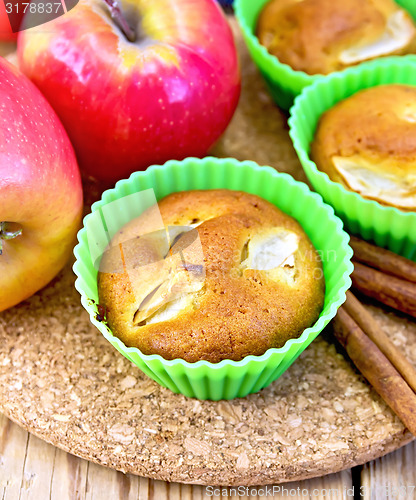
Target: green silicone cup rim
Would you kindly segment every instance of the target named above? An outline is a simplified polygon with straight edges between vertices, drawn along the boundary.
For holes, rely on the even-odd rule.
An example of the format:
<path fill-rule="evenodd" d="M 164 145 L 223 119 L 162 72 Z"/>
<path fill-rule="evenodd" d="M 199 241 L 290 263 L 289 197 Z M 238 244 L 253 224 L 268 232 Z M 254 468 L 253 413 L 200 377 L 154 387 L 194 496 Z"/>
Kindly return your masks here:
<path fill-rule="evenodd" d="M 156 183 L 163 179 L 167 180 L 172 188 L 169 192 L 174 192 L 179 179 L 192 177 L 193 189 L 210 189 L 218 187 L 241 189 L 241 184 L 247 180 L 262 179 L 263 188 L 257 185 L 248 192 L 266 191 L 272 182 L 279 182 L 296 194 L 298 204 L 302 198 L 308 206 L 315 207 L 330 226 L 336 254 L 339 258 L 337 265 L 338 275 L 332 298 L 324 307 L 325 313 L 321 315 L 315 324 L 304 331 L 299 338 L 291 339 L 280 349 L 273 348 L 268 350 L 261 356 L 248 356 L 241 361 L 225 360 L 215 364 L 202 360 L 191 364 L 181 359 L 167 360 L 158 355 L 146 355 L 134 347 L 126 347 L 122 341 L 113 335 L 105 324 L 97 320 L 96 294 L 93 298 L 89 292 L 88 279 L 92 280 L 94 272 L 89 251 L 86 226 L 91 215 L 85 216 L 83 228 L 78 233 L 78 243 L 74 250 L 76 260 L 73 269 L 77 277 L 75 286 L 81 296 L 82 304 L 89 314 L 92 322 L 115 348 L 157 382 L 175 392 L 200 399 L 231 399 L 235 397 L 242 397 L 259 390 L 274 381 L 293 361 L 322 330 L 335 315 L 338 308 L 345 300 L 345 293 L 351 284 L 350 275 L 353 268 L 351 261 L 352 251 L 348 244 L 349 236 L 342 230 L 342 221 L 335 216 L 332 208 L 324 203 L 319 195 L 310 191 L 307 185 L 294 180 L 290 175 L 278 172 L 270 167 L 262 167 L 251 161 L 239 162 L 233 158 L 220 159 L 209 157 L 202 159 L 190 158 L 180 161 L 171 160 L 163 165 L 155 165 L 142 172 L 134 172 L 129 179 L 119 181 L 114 188 L 104 192 L 100 201 L 93 204 L 92 213 L 98 210 L 114 199 L 122 198 L 133 185 L 142 184 L 141 190 L 151 183 Z M 326 281 L 335 281 L 331 275 Z M 268 192 L 268 198 L 275 194 Z M 211 180 L 217 175 L 216 181 Z M 163 192 L 163 196 L 169 193 Z"/>
<path fill-rule="evenodd" d="M 414 251 L 413 247 L 416 243 L 416 212 L 404 212 L 394 207 L 384 206 L 373 200 L 363 198 L 360 194 L 348 190 L 342 185 L 331 180 L 326 173 L 320 171 L 309 156 L 309 149 L 321 114 L 341 100 L 362 89 L 382 84 L 397 83 L 416 85 L 414 78 L 411 74 L 416 72 L 416 55 L 403 57 L 398 56 L 374 60 L 348 69 L 341 72 L 334 73 L 304 89 L 296 99 L 288 120 L 290 137 L 306 174 L 314 189 L 322 195 L 323 199 L 334 207 L 336 214 L 342 218 L 345 224 L 352 232 L 360 234 L 364 239 L 372 239 L 378 244 L 410 258 L 414 258 Z M 404 237 L 394 235 L 399 226 Z"/>
<path fill-rule="evenodd" d="M 260 70 L 276 103 L 284 109 L 288 110 L 291 106 L 295 97 L 301 92 L 303 88 L 326 76 L 322 75 L 311 75 L 304 72 L 295 70 L 287 64 L 280 62 L 278 58 L 269 53 L 265 47 L 261 45 L 255 33 L 255 28 L 260 11 L 264 5 L 271 0 L 235 0 L 234 6 L 236 18 L 240 26 L 249 51 L 252 58 Z M 407 10 L 416 22 L 416 3 L 412 0 L 396 0 L 396 3 Z M 359 66 L 367 63 L 360 63 Z"/>

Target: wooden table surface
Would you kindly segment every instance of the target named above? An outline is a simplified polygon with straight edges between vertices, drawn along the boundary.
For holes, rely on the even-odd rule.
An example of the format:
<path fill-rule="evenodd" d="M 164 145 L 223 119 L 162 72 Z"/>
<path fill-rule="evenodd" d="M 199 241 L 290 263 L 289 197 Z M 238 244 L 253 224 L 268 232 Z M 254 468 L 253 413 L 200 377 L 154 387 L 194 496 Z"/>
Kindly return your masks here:
<path fill-rule="evenodd" d="M 162 482 L 131 475 L 126 475 L 73 456 L 33 436 L 0 414 L 0 500 L 107 500 L 200 500 L 204 498 L 236 497 L 236 493 L 241 493 L 238 498 L 285 498 L 338 499 L 357 498 L 381 500 L 387 498 L 392 498 L 408 500 L 416 498 L 416 441 L 382 458 L 356 468 L 314 479 L 277 485 L 270 485 L 267 492 L 265 486 L 253 487 L 235 492 L 232 488 L 214 488 Z"/>

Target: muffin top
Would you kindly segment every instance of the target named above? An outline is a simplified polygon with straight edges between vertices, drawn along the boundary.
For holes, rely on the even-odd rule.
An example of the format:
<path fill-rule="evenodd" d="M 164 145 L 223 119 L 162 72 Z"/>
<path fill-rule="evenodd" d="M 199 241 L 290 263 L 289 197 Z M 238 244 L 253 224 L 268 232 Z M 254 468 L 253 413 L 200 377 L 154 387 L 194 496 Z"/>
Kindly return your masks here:
<path fill-rule="evenodd" d="M 392 0 L 271 0 L 262 11 L 259 17 L 257 28 L 257 35 L 261 44 L 282 62 L 290 65 L 293 69 L 303 71 L 309 74 L 326 74 L 377 57 L 395 54 L 399 55 L 416 52 L 416 28 L 410 15 Z"/>
<path fill-rule="evenodd" d="M 319 255 L 299 224 L 292 218 L 261 198 L 247 193 L 225 190 L 176 192 L 159 201 L 157 210 L 151 208 L 123 227 L 113 238 L 101 261 L 98 279 L 99 301 L 106 311 L 106 319 L 113 333 L 127 345 L 138 347 L 144 354 L 158 354 L 167 359 L 180 358 L 190 362 L 205 360 L 215 363 L 225 359 L 240 360 L 248 355 L 260 355 L 272 347 L 281 347 L 289 338 L 297 337 L 319 317 L 324 302 L 324 279 Z"/>
<path fill-rule="evenodd" d="M 416 87 L 397 84 L 377 86 L 360 91 L 337 104 L 321 116 L 311 147 L 311 157 L 319 169 L 327 173 L 331 180 L 342 183 L 346 188 L 357 192 L 367 198 L 405 210 L 416 211 Z"/>

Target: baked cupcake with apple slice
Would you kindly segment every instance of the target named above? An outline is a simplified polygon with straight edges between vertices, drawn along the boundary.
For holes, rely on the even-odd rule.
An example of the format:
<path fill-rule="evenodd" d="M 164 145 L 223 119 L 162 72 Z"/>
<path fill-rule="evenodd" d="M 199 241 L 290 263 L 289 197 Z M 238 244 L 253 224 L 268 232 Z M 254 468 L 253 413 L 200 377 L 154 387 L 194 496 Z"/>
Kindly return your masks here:
<path fill-rule="evenodd" d="M 320 170 L 327 173 L 330 179 L 359 194 L 366 198 L 375 200 L 385 205 L 397 207 L 402 210 L 416 211 L 416 86 L 401 84 L 387 84 L 362 90 L 335 105 L 321 116 L 314 139 L 311 145 L 311 158 Z"/>
<path fill-rule="evenodd" d="M 92 321 L 112 345 L 150 377 L 166 387 L 187 396 L 213 400 L 243 397 L 269 385 L 283 373 L 335 315 L 350 285 L 351 251 L 340 221 L 318 195 L 286 174 L 249 162 L 209 158 L 189 158 L 181 162 L 173 161 L 138 172 L 104 193 L 101 200 L 94 204 L 79 234 L 79 243 L 74 252 L 77 259 L 74 270 L 78 277 L 75 285 Z"/>
<path fill-rule="evenodd" d="M 306 88 L 296 100 L 289 119 L 290 133 L 294 146 L 307 176 L 313 186 L 335 210 L 342 219 L 350 232 L 411 259 L 415 259 L 416 237 L 416 87 L 414 80 L 416 65 L 416 56 L 382 58 L 329 75 Z"/>
<path fill-rule="evenodd" d="M 289 65 L 294 69 L 311 74 L 326 74 L 378 57 L 392 55 L 401 55 L 416 52 L 416 27 L 409 13 L 400 7 L 392 0 L 271 0 L 262 11 L 258 20 L 257 33 L 260 43 L 265 46 L 270 53 L 274 55 L 282 62 Z"/>
<path fill-rule="evenodd" d="M 370 60 L 395 55 L 405 56 L 416 52 L 416 3 L 411 0 L 236 0 L 235 5 L 236 14 L 249 50 L 255 62 L 258 66 L 276 103 L 284 109 L 289 109 L 293 103 L 294 98 L 306 87 L 325 75 L 353 66 L 364 64 Z"/>
<path fill-rule="evenodd" d="M 144 354 L 158 354 L 167 359 L 179 358 L 192 363 L 203 359 L 215 364 L 225 359 L 239 361 L 249 355 L 262 355 L 267 349 L 282 347 L 289 338 L 295 338 L 316 321 L 323 307 L 325 287 L 321 261 L 314 247 L 299 224 L 272 204 L 257 196 L 239 191 L 213 189 L 181 192 L 172 194 L 159 201 L 158 205 L 164 225 L 159 231 L 154 227 L 155 215 L 154 207 L 124 226 L 116 233 L 102 259 L 98 279 L 99 303 L 106 310 L 108 323 L 113 332 L 128 346 L 138 347 Z"/>

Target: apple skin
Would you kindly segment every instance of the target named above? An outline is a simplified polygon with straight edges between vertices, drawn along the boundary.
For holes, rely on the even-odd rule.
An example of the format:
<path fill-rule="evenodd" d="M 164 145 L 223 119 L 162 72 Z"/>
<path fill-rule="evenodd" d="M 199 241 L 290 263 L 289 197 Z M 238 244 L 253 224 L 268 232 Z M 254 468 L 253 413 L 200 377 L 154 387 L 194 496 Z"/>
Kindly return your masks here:
<path fill-rule="evenodd" d="M 2 240 L 2 254 L 0 258 L 0 312 L 25 299 L 47 284 L 63 267 L 72 253 L 76 233 L 79 228 L 82 211 L 82 189 L 80 175 L 74 152 L 64 129 L 55 113 L 36 87 L 19 71 L 4 59 L 0 59 L 0 221 L 20 224 L 23 233 L 12 240 Z"/>
<path fill-rule="evenodd" d="M 237 105 L 240 92 L 240 70 L 232 32 L 220 7 L 215 0 L 132 0 L 122 5 L 140 13 L 142 17 L 141 29 L 147 35 L 138 43 L 129 43 L 109 16 L 103 0 L 81 0 L 79 4 L 67 14 L 48 23 L 47 30 L 42 26 L 20 33 L 18 40 L 19 66 L 43 93 L 57 113 L 66 129 L 76 152 L 81 170 L 87 174 L 109 183 L 156 163 L 162 163 L 169 159 L 182 159 L 188 156 L 204 156 L 228 125 Z"/>

